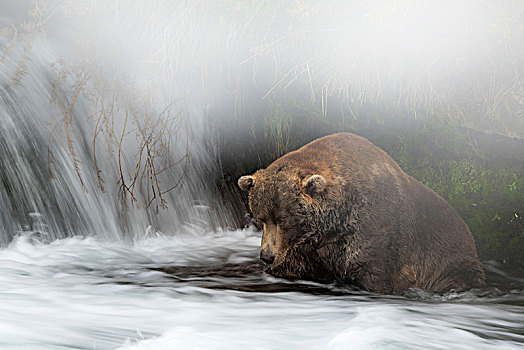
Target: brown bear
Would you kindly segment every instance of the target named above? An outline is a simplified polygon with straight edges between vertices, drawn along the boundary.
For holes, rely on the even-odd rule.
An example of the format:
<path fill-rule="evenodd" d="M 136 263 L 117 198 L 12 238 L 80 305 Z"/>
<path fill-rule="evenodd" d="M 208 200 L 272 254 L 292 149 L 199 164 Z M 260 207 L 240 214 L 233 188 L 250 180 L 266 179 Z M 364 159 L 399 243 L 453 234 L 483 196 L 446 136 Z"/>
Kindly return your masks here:
<path fill-rule="evenodd" d="M 484 274 L 476 252 L 474 240 L 467 226 L 452 207 L 431 189 L 405 173 L 388 154 L 363 137 L 348 133 L 339 133 L 318 139 L 276 160 L 268 167 L 237 180 L 241 189 L 249 192 L 249 206 L 253 216 L 263 227 L 260 257 L 267 265 L 267 271 L 276 276 L 291 279 L 305 279 L 322 282 L 336 282 L 353 285 L 371 292 L 397 294 L 410 288 L 444 291 L 454 288 L 481 287 L 484 283 Z"/>

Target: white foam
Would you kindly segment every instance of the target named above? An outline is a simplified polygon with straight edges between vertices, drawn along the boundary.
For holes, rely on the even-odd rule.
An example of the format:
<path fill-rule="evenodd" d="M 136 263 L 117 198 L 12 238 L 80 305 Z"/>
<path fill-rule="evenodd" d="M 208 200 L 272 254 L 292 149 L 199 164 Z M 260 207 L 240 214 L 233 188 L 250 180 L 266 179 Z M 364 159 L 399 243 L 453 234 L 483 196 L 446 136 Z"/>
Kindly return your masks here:
<path fill-rule="evenodd" d="M 261 233 L 251 230 L 238 231 L 205 232 L 195 227 L 187 227 L 186 232 L 175 237 L 152 235 L 133 243 L 109 242 L 92 238 L 69 238 L 45 244 L 36 243 L 27 236 L 17 238 L 9 247 L 0 250 L 0 349 L 59 349 L 68 348 L 91 349 L 187 349 L 202 348 L 225 349 L 287 349 L 292 348 L 377 349 L 467 349 L 518 349 L 517 341 L 524 341 L 517 331 L 522 324 L 523 307 L 514 305 L 452 302 L 439 300 L 423 301 L 365 295 L 335 295 L 298 292 L 299 287 L 315 287 L 315 284 L 285 282 L 258 272 L 258 266 L 246 276 L 224 276 L 219 273 L 230 264 L 253 263 L 257 259 Z M 246 291 L 228 287 L 251 282 L 260 286 L 274 285 L 297 286 L 293 292 L 263 292 L 263 288 Z M 199 275 L 200 270 L 211 269 L 210 275 Z M 173 273 L 160 268 L 174 268 Z"/>

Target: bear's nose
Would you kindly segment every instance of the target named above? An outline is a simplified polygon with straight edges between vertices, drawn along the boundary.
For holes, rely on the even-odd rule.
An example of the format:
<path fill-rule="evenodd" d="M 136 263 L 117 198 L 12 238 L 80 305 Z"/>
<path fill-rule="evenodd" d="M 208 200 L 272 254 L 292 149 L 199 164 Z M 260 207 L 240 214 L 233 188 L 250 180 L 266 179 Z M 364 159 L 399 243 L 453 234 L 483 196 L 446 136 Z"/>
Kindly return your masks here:
<path fill-rule="evenodd" d="M 261 250 L 260 254 L 260 258 L 264 263 L 268 264 L 272 264 L 275 258 L 275 257 L 273 254 L 266 250 Z"/>

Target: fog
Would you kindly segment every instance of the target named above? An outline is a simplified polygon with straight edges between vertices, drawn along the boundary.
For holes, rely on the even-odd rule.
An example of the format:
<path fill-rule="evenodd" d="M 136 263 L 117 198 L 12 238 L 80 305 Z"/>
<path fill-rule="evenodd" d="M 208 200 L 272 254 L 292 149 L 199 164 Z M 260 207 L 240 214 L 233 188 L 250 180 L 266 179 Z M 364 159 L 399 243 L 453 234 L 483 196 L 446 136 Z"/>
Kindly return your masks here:
<path fill-rule="evenodd" d="M 239 348 L 329 348 L 440 349 L 444 348 L 517 349 L 522 343 L 523 267 L 507 256 L 519 254 L 522 222 L 521 145 L 524 138 L 523 104 L 524 6 L 520 0 L 276 1 L 114 0 L 3 0 L 0 4 L 0 286 L 0 347 L 8 349 L 78 349 Z M 444 138 L 453 153 L 442 147 L 424 147 L 452 163 L 434 163 L 425 158 L 414 168 L 403 155 L 421 156 L 421 143 L 387 149 L 407 172 L 444 165 L 433 173 L 423 171 L 420 180 L 430 182 L 432 173 L 461 183 L 452 188 L 438 178 L 434 190 L 453 194 L 457 208 L 486 211 L 459 213 L 475 224 L 478 247 L 499 249 L 499 260 L 483 260 L 489 281 L 486 288 L 440 294 L 414 289 L 401 296 L 381 296 L 344 286 L 282 280 L 266 274 L 258 257 L 261 234 L 253 225 L 235 182 L 238 176 L 261 167 L 312 138 L 342 130 L 366 133 L 387 145 L 395 143 L 377 132 L 385 129 L 397 134 L 395 140 L 404 142 L 404 130 L 420 131 L 419 138 L 441 131 L 457 138 L 456 130 L 472 136 L 471 147 L 481 156 L 456 160 L 465 150 Z"/>

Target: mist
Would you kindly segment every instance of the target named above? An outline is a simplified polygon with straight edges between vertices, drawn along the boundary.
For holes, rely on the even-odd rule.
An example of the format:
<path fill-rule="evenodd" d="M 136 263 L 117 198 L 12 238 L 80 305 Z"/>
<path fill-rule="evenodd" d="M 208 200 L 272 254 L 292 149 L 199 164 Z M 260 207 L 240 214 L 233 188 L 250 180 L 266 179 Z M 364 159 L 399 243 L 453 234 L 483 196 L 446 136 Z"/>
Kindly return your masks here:
<path fill-rule="evenodd" d="M 520 348 L 523 342 L 524 248 L 524 3 L 519 0 L 353 0 L 349 1 L 129 0 L 3 0 L 0 4 L 0 314 L 0 348 L 63 349 L 253 348 L 460 349 Z M 400 295 L 381 295 L 349 285 L 282 279 L 266 273 L 259 258 L 262 230 L 250 211 L 248 195 L 237 187 L 238 178 L 269 166 L 274 161 L 320 137 L 340 132 L 363 136 L 390 155 L 403 171 L 430 188 L 450 204 L 471 230 L 486 277 L 486 287 L 438 292 L 413 288 Z"/>

